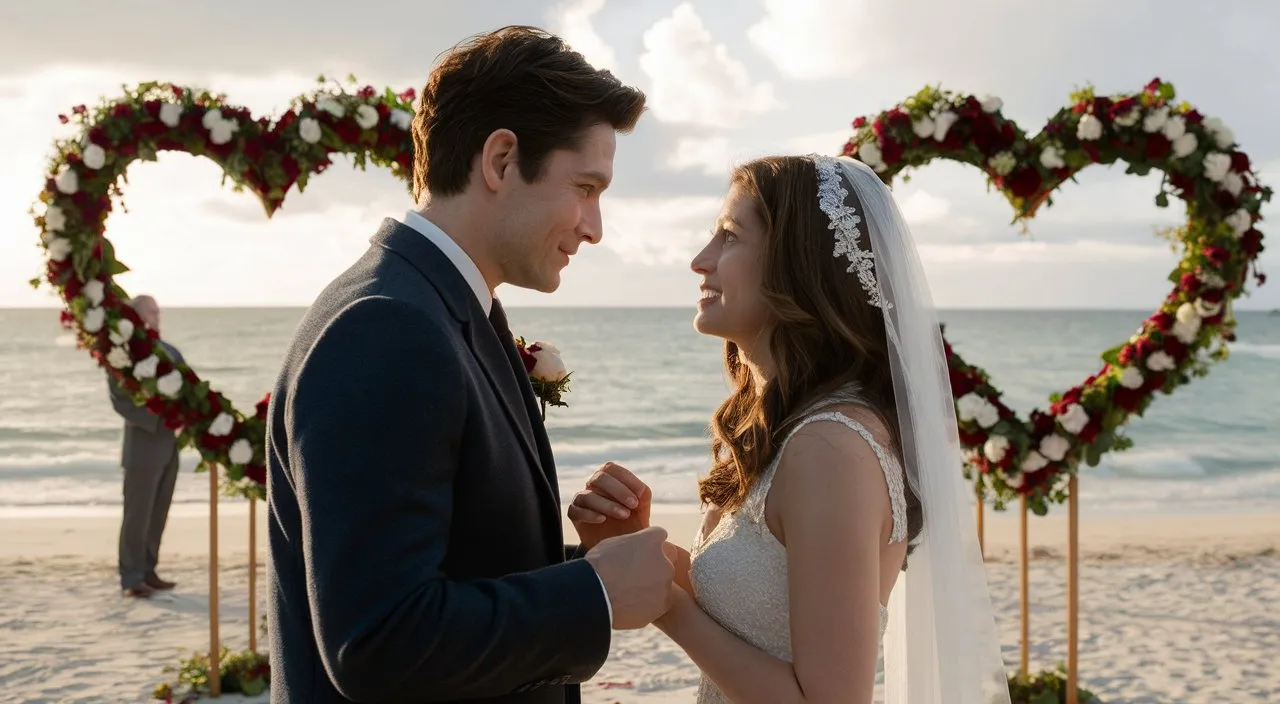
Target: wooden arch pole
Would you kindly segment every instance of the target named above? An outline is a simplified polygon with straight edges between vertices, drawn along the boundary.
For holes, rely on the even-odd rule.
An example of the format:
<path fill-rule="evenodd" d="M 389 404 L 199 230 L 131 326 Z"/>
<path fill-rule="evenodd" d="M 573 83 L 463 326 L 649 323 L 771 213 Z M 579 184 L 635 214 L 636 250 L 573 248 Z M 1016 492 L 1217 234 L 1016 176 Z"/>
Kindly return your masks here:
<path fill-rule="evenodd" d="M 209 517 L 209 617 L 210 637 L 209 660 L 209 697 L 221 697 L 220 660 L 218 564 L 218 466 L 209 466 L 210 488 Z"/>

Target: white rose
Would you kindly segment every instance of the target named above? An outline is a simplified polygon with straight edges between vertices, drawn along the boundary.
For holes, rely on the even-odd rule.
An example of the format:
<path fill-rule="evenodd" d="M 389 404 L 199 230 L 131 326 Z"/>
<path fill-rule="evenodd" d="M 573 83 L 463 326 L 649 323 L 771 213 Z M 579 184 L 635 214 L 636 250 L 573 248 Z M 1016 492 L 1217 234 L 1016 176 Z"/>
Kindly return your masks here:
<path fill-rule="evenodd" d="M 969 422 L 975 419 L 981 408 L 986 402 L 983 398 L 972 392 L 970 392 L 957 399 L 956 404 L 958 415 L 961 421 Z"/>
<path fill-rule="evenodd" d="M 165 103 L 160 106 L 159 118 L 162 123 L 171 128 L 177 127 L 184 111 L 184 106 L 180 104 L 170 103 Z"/>
<path fill-rule="evenodd" d="M 1124 368 L 1120 375 L 1119 381 L 1120 385 L 1126 388 L 1135 390 L 1140 388 L 1145 384 L 1145 380 L 1140 370 L 1135 367 L 1130 366 Z"/>
<path fill-rule="evenodd" d="M 1017 164 L 1016 158 L 1011 152 L 1005 151 L 997 154 L 989 159 L 988 163 L 998 175 L 1004 176 L 1009 174 Z"/>
<path fill-rule="evenodd" d="M 219 108 L 216 108 L 206 111 L 202 119 L 202 125 L 208 130 L 212 131 L 215 127 L 215 126 L 225 121 Z"/>
<path fill-rule="evenodd" d="M 53 237 L 48 244 L 48 249 L 50 257 L 53 261 L 60 262 L 64 261 L 70 254 L 72 250 L 71 242 L 68 239 L 60 237 Z"/>
<path fill-rule="evenodd" d="M 981 106 L 984 112 L 989 113 L 993 113 L 1000 110 L 1003 106 L 1003 102 L 1001 98 L 992 95 L 988 95 L 982 99 Z"/>
<path fill-rule="evenodd" d="M 1198 298 L 1194 303 L 1197 313 L 1204 317 L 1212 317 L 1218 314 L 1221 310 L 1223 305 L 1222 302 L 1213 302 Z"/>
<path fill-rule="evenodd" d="M 230 433 L 234 426 L 234 417 L 225 412 L 221 412 L 210 425 L 208 431 L 209 434 L 216 437 L 223 437 Z"/>
<path fill-rule="evenodd" d="M 1230 226 L 1237 237 L 1249 230 L 1252 225 L 1252 217 L 1245 209 L 1238 209 L 1228 216 L 1224 221 Z"/>
<path fill-rule="evenodd" d="M 1146 361 L 1146 365 L 1151 371 L 1160 372 L 1172 370 L 1176 368 L 1176 363 L 1172 356 L 1162 350 L 1155 352 L 1148 357 Z"/>
<path fill-rule="evenodd" d="M 1038 471 L 1047 466 L 1048 462 L 1047 458 L 1038 452 L 1033 450 L 1025 457 L 1019 469 L 1025 473 L 1030 473 Z"/>
<path fill-rule="evenodd" d="M 105 321 L 105 311 L 100 307 L 93 307 L 86 311 L 82 321 L 82 325 L 85 331 L 89 333 L 96 333 L 100 331 Z"/>
<path fill-rule="evenodd" d="M 1055 433 L 1042 439 L 1039 446 L 1039 453 L 1049 460 L 1057 462 L 1063 460 L 1070 449 L 1070 441 L 1061 435 Z"/>
<path fill-rule="evenodd" d="M 1138 123 L 1141 116 L 1141 112 L 1140 109 L 1135 107 L 1126 114 L 1116 118 L 1113 123 L 1123 127 L 1131 127 Z"/>
<path fill-rule="evenodd" d="M 69 195 L 75 194 L 78 190 L 78 177 L 74 171 L 67 165 L 63 165 L 55 177 L 55 185 L 58 190 L 63 193 Z"/>
<path fill-rule="evenodd" d="M 1162 107 L 1147 114 L 1143 121 L 1143 128 L 1145 132 L 1154 133 L 1162 130 L 1168 120 L 1168 107 Z"/>
<path fill-rule="evenodd" d="M 376 126 L 379 120 L 379 116 L 376 109 L 369 105 L 360 105 L 357 109 L 355 115 L 355 121 L 361 129 L 367 130 Z"/>
<path fill-rule="evenodd" d="M 132 322 L 125 318 L 121 318 L 116 323 L 116 331 L 111 333 L 109 337 L 114 344 L 119 345 L 123 344 L 131 339 L 134 331 L 134 326 Z"/>
<path fill-rule="evenodd" d="M 976 419 L 979 425 L 984 429 L 989 429 L 998 423 L 1000 419 L 998 409 L 992 404 L 984 402 L 984 406 L 980 409 Z"/>
<path fill-rule="evenodd" d="M 1206 177 L 1215 182 L 1221 182 L 1229 171 L 1231 167 L 1231 157 L 1221 152 L 1211 152 L 1204 157 L 1203 164 Z"/>
<path fill-rule="evenodd" d="M 105 288 L 104 284 L 101 280 L 95 279 L 84 284 L 82 288 L 82 293 L 92 306 L 97 306 L 101 304 L 104 298 Z"/>
<path fill-rule="evenodd" d="M 1041 164 L 1046 168 L 1051 169 L 1062 168 L 1066 166 L 1062 152 L 1057 146 L 1048 146 L 1041 152 L 1040 159 Z"/>
<path fill-rule="evenodd" d="M 934 119 L 935 127 L 933 136 L 935 140 L 940 142 L 945 140 L 947 134 L 950 129 L 959 119 L 957 114 L 951 111 L 947 111 L 940 114 Z"/>
<path fill-rule="evenodd" d="M 322 138 L 322 132 L 319 122 L 313 118 L 304 118 L 299 121 L 299 135 L 306 143 L 315 144 Z"/>
<path fill-rule="evenodd" d="M 990 436 L 983 447 L 983 454 L 989 462 L 997 463 L 1003 460 L 1007 453 L 1010 447 L 1010 442 L 1005 436 L 996 434 Z"/>
<path fill-rule="evenodd" d="M 1024 475 L 1020 473 L 1012 476 L 1005 476 L 1005 484 L 1011 488 L 1016 489 L 1021 488 L 1024 483 Z"/>
<path fill-rule="evenodd" d="M 107 356 L 107 361 L 113 368 L 120 369 L 126 368 L 131 365 L 132 361 L 128 351 L 121 347 L 113 347 Z"/>
<path fill-rule="evenodd" d="M 1225 126 L 1221 119 L 1214 117 L 1203 120 L 1202 127 L 1212 135 L 1217 146 L 1222 149 L 1227 149 L 1231 147 L 1235 140 L 1234 135 L 1230 129 Z"/>
<path fill-rule="evenodd" d="M 1087 411 L 1079 403 L 1072 403 L 1067 407 L 1066 412 L 1059 417 L 1059 422 L 1065 430 L 1073 434 L 1079 434 L 1088 424 L 1090 419 Z"/>
<path fill-rule="evenodd" d="M 1172 333 L 1184 344 L 1191 344 L 1196 340 L 1201 324 L 1198 319 L 1193 323 L 1179 321 L 1175 323 L 1172 329 Z"/>
<path fill-rule="evenodd" d="M 1175 313 L 1175 317 L 1178 322 L 1195 323 L 1200 323 L 1200 317 L 1196 312 L 1192 304 L 1188 303 L 1184 303 L 1179 306 Z"/>
<path fill-rule="evenodd" d="M 536 361 L 535 365 L 530 374 L 533 378 L 546 382 L 553 383 L 561 380 L 567 375 L 567 370 L 558 350 L 555 346 L 544 342 L 536 341 L 529 345 L 529 350 Z"/>
<path fill-rule="evenodd" d="M 1244 186 L 1244 178 L 1238 173 L 1232 172 L 1227 173 L 1222 182 L 1222 188 L 1233 196 L 1237 197 L 1242 193 Z"/>
<path fill-rule="evenodd" d="M 216 145 L 220 145 L 228 143 L 232 138 L 235 132 L 238 131 L 239 125 L 232 121 L 225 121 L 217 124 L 209 130 L 210 134 L 210 141 Z"/>
<path fill-rule="evenodd" d="M 175 369 L 157 380 L 157 389 L 160 394 L 172 398 L 177 396 L 183 387 L 183 379 L 180 371 Z"/>
<path fill-rule="evenodd" d="M 235 464 L 244 465 L 250 462 L 253 456 L 253 449 L 248 440 L 242 438 L 235 441 L 230 448 L 228 454 L 230 461 Z"/>
<path fill-rule="evenodd" d="M 397 108 L 392 111 L 389 118 L 391 124 L 403 130 L 408 130 L 411 124 L 414 114 L 406 110 Z"/>
<path fill-rule="evenodd" d="M 1212 288 L 1221 288 L 1225 287 L 1225 279 L 1216 273 L 1209 271 L 1198 271 L 1197 275 L 1205 287 Z"/>
<path fill-rule="evenodd" d="M 1085 114 L 1080 120 L 1077 130 L 1077 138 L 1084 141 L 1093 141 L 1101 138 L 1103 131 L 1103 124 L 1097 117 L 1091 114 Z"/>
<path fill-rule="evenodd" d="M 1181 116 L 1174 116 L 1167 121 L 1162 129 L 1164 136 L 1171 141 L 1175 141 L 1186 133 L 1186 124 L 1185 119 Z"/>
<path fill-rule="evenodd" d="M 136 365 L 134 371 L 134 377 L 140 380 L 154 377 L 156 373 L 160 360 L 156 355 L 152 354 L 141 362 Z"/>
<path fill-rule="evenodd" d="M 913 131 L 917 137 L 923 138 L 927 138 L 933 135 L 935 128 L 935 124 L 932 118 L 926 116 L 912 122 Z"/>
<path fill-rule="evenodd" d="M 51 232 L 59 232 L 65 227 L 66 219 L 64 211 L 59 207 L 55 205 L 51 205 L 46 210 L 44 217 L 46 231 Z"/>
<path fill-rule="evenodd" d="M 1183 158 L 1195 152 L 1198 147 L 1198 139 L 1194 133 L 1186 133 L 1173 141 L 1172 148 L 1174 153 L 1177 158 Z"/>
<path fill-rule="evenodd" d="M 883 163 L 883 154 L 875 141 L 867 141 L 860 145 L 858 152 L 859 157 L 866 163 L 871 165 Z"/>
<path fill-rule="evenodd" d="M 345 114 L 345 110 L 341 103 L 334 99 L 330 98 L 324 98 L 316 101 L 316 108 L 329 113 L 337 118 L 342 118 Z"/>
<path fill-rule="evenodd" d="M 106 157 L 106 153 L 101 146 L 94 144 L 90 144 L 82 151 L 82 161 L 86 167 L 95 170 L 101 169 L 105 165 Z"/>

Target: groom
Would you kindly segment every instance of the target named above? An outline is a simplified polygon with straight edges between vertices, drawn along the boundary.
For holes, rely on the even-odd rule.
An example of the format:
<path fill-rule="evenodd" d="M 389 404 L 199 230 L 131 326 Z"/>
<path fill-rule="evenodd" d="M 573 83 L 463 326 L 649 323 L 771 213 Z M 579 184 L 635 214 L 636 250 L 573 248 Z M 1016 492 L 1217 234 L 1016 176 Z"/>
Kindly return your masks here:
<path fill-rule="evenodd" d="M 382 224 L 366 253 L 319 295 L 296 331 L 271 397 L 267 443 L 270 556 L 269 605 L 273 702 L 494 702 L 556 704 L 580 701 L 577 684 L 594 676 L 608 654 L 612 629 L 642 628 L 668 607 L 672 570 L 663 553 L 661 528 L 604 541 L 586 552 L 564 544 L 557 479 L 549 442 L 502 308 L 492 293 L 503 282 L 550 293 L 559 286 L 560 272 L 583 242 L 595 244 L 601 237 L 600 195 L 611 179 L 617 132 L 630 131 L 644 109 L 644 95 L 590 65 L 555 37 L 531 28 L 509 27 L 474 39 L 448 53 L 430 76 L 413 122 L 415 210 Z"/>

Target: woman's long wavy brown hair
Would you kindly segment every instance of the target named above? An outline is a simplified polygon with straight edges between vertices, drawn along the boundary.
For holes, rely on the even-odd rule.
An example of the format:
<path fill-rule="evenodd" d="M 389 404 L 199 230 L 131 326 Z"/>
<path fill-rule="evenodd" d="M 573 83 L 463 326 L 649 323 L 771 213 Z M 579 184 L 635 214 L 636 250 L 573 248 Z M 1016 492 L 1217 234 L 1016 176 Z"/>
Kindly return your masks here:
<path fill-rule="evenodd" d="M 772 460 L 779 445 L 809 405 L 848 382 L 859 382 L 860 394 L 892 435 L 892 451 L 899 456 L 900 440 L 886 334 L 881 310 L 870 305 L 856 274 L 847 272 L 847 259 L 833 256 L 834 232 L 829 229 L 829 219 L 818 206 L 816 167 L 808 156 L 763 157 L 736 167 L 730 182 L 753 198 L 766 230 L 763 256 L 762 291 L 771 322 L 768 343 L 775 372 L 760 394 L 736 343 L 725 343 L 725 366 L 734 389 L 716 411 L 712 423 L 713 468 L 699 483 L 700 499 L 728 511 L 741 507 L 749 491 Z M 920 503 L 908 487 L 908 534 L 914 539 L 921 527 Z M 865 236 L 859 244 L 869 248 Z"/>

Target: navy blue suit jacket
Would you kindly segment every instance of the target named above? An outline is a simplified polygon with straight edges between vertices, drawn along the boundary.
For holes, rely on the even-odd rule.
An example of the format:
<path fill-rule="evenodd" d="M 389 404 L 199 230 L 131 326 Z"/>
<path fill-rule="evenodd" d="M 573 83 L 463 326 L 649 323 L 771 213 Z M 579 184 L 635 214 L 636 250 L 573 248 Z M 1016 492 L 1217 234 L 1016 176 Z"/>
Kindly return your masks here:
<path fill-rule="evenodd" d="M 564 543 L 555 465 L 535 399 L 510 337 L 502 340 L 460 273 L 440 250 L 419 233 L 389 218 L 373 238 L 369 251 L 321 293 L 298 327 L 271 396 L 267 441 L 270 558 L 268 608 L 273 703 L 326 704 L 333 702 L 500 702 L 514 704 L 562 704 L 579 701 L 578 684 L 595 675 L 607 656 L 611 632 L 605 596 L 593 568 Z"/>

